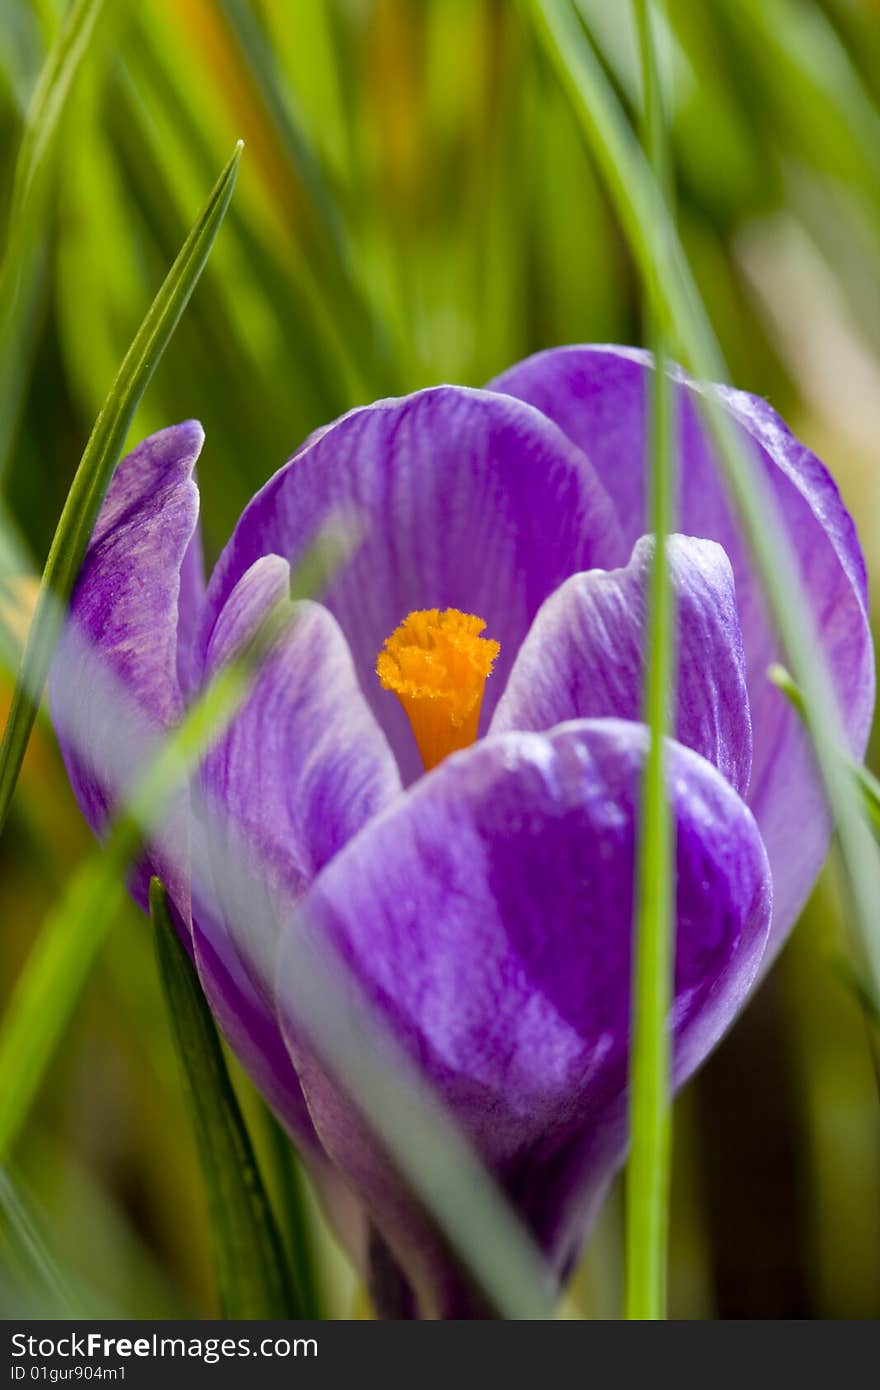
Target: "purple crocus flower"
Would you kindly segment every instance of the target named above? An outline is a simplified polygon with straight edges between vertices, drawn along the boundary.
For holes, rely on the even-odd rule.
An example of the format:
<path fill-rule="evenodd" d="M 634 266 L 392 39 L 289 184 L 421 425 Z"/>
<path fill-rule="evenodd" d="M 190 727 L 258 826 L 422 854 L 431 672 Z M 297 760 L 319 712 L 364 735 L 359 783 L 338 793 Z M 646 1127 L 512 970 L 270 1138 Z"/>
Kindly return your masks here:
<path fill-rule="evenodd" d="M 271 898 L 288 908 L 281 941 L 256 940 L 262 918 L 228 886 L 214 901 L 190 879 L 186 847 L 191 809 L 175 809 L 177 857 L 157 843 L 132 885 L 142 904 L 149 871 L 165 878 L 209 1000 L 233 1048 L 301 1146 L 335 1219 L 364 1259 L 367 1224 L 403 1272 L 422 1316 L 453 1316 L 475 1311 L 468 1285 L 355 1105 L 298 1028 L 285 988 L 291 934 L 303 928 L 331 947 L 487 1163 L 560 1278 L 569 1271 L 590 1219 L 624 1153 L 634 847 L 647 732 L 640 720 L 646 582 L 653 540 L 645 535 L 646 401 L 652 362 L 642 351 L 576 346 L 535 355 L 479 391 L 446 386 L 357 409 L 312 436 L 249 503 L 204 587 L 193 470 L 203 433 L 194 421 L 159 432 L 121 462 L 107 496 L 72 604 L 72 627 L 92 643 L 154 730 L 165 731 L 282 594 L 313 539 L 332 518 L 353 518 L 363 538 L 320 598 L 303 604 L 232 725 L 204 759 L 197 799 L 260 866 Z M 761 399 L 675 379 L 680 496 L 669 556 L 679 615 L 678 697 L 668 776 L 676 830 L 677 949 L 673 1017 L 676 1083 L 691 1073 L 723 1034 L 795 920 L 826 854 L 830 827 L 806 737 L 765 671 L 779 652 L 743 538 L 731 513 L 697 407 L 700 391 L 715 390 L 763 469 L 792 542 L 837 690 L 852 755 L 863 755 L 875 696 L 864 565 L 854 526 L 828 473 Z M 52 691 L 66 762 L 83 811 L 99 833 L 114 798 L 93 752 L 107 732 L 67 637 L 54 664 Z M 87 736 L 71 746 L 70 706 Z"/>

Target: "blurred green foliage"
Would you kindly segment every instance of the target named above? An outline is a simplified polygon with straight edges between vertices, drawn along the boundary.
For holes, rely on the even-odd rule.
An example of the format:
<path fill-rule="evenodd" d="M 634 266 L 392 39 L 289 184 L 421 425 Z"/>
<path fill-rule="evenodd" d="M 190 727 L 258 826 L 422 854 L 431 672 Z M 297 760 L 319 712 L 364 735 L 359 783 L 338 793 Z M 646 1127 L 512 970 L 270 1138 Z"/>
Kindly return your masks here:
<path fill-rule="evenodd" d="M 208 437 L 200 466 L 206 546 L 213 559 L 245 501 L 311 430 L 357 402 L 443 380 L 478 384 L 530 351 L 564 341 L 640 340 L 640 282 L 568 106 L 515 0 L 104 0 L 62 120 L 32 254 L 21 322 L 0 374 L 3 515 L 22 544 L 21 574 L 38 573 L 88 432 L 132 335 L 235 138 L 247 141 L 236 198 L 205 274 L 134 422 L 131 440 L 189 415 L 203 420 Z M 682 237 L 737 385 L 765 394 L 833 470 L 858 524 L 873 575 L 880 567 L 880 6 L 871 0 L 670 0 L 662 53 Z M 824 881 L 782 959 L 746 1015 L 677 1107 L 671 1286 L 672 1315 L 874 1317 L 880 1313 L 880 1115 L 861 1014 L 833 968 L 841 937 L 840 903 Z M 214 1312 L 204 1198 L 145 924 L 132 907 L 119 916 L 0 1196 L 0 1307 L 116 1309 L 142 1316 Z M 7 996 L 39 925 L 89 844 L 48 727 L 39 726 L 0 854 L 0 985 Z M 0 8 L 0 214 L 7 216 L 26 109 L 66 8 L 61 0 L 13 0 Z M 631 116 L 639 115 L 638 57 L 629 6 L 621 0 L 578 0 L 601 60 Z M 620 1205 L 610 1200 L 574 1285 L 575 1302 L 588 1317 L 620 1313 Z M 354 1308 L 353 1279 L 313 1210 L 326 1305 L 341 1317 Z M 242 1087 L 261 1135 L 259 1103 Z"/>

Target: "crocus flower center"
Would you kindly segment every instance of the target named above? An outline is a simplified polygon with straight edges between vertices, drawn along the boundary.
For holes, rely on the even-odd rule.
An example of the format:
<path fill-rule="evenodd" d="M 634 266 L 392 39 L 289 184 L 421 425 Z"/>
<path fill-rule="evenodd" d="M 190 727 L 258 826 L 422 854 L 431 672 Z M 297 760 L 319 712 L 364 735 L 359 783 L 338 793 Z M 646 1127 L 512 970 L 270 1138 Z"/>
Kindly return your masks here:
<path fill-rule="evenodd" d="M 500 649 L 498 642 L 480 636 L 486 625 L 484 619 L 454 609 L 413 611 L 388 638 L 378 656 L 376 670 L 383 688 L 396 694 L 408 716 L 426 770 L 430 770 L 451 753 L 475 742 L 485 683 Z"/>

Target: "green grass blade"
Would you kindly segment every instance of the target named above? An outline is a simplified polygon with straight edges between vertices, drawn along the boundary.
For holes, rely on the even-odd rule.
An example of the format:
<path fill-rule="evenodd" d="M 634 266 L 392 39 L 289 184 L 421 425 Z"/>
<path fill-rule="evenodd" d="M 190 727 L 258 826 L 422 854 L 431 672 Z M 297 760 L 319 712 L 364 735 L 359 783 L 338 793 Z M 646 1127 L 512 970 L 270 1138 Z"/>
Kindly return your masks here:
<path fill-rule="evenodd" d="M 803 598 L 798 567 L 786 534 L 778 520 L 775 500 L 721 402 L 709 391 L 700 400 L 706 422 L 717 449 L 722 472 L 763 586 L 771 617 L 805 701 L 806 720 L 837 831 L 854 915 L 875 985 L 880 989 L 880 934 L 875 906 L 880 899 L 880 863 L 847 769 L 838 755 L 845 742 L 830 672 L 816 636 L 811 611 Z M 671 220 L 611 86 L 568 0 L 528 0 L 538 34 L 570 100 L 584 135 L 599 164 L 633 252 L 646 281 L 655 276 L 668 337 L 693 375 L 706 382 L 727 380 L 726 363 Z M 663 235 L 653 234 L 662 208 Z"/>
<path fill-rule="evenodd" d="M 876 835 L 880 840 L 880 782 L 865 765 L 855 764 L 854 768 L 865 809 L 866 816 L 870 821 Z"/>
<path fill-rule="evenodd" d="M 665 337 L 657 303 L 656 276 L 648 280 L 647 330 L 655 361 L 651 392 L 650 516 L 655 545 L 650 577 L 645 684 L 645 716 L 651 735 L 643 784 L 635 925 L 632 1048 L 630 1062 L 630 1119 L 631 1141 L 626 1194 L 626 1316 L 631 1319 L 665 1318 L 671 1149 L 670 1050 L 668 1023 L 671 1004 L 674 942 L 674 833 L 666 783 L 665 742 L 674 708 L 674 616 L 665 540 L 671 529 L 674 486 L 671 423 L 671 385 L 667 370 Z M 645 145 L 660 189 L 668 184 L 663 105 L 654 46 L 654 6 L 651 0 L 635 0 L 642 61 Z"/>
<path fill-rule="evenodd" d="M 10 235 L 27 219 L 27 209 L 45 169 L 76 74 L 85 55 L 105 0 L 75 0 L 50 51 L 34 92 L 28 112 L 15 170 L 9 219 Z"/>
<path fill-rule="evenodd" d="M 880 1036 L 877 1031 L 880 1020 L 880 993 L 865 967 L 863 943 L 858 939 L 853 942 L 851 954 L 838 953 L 833 962 L 835 971 L 855 999 L 863 1013 L 874 1072 L 880 1092 Z M 850 769 L 853 782 L 861 798 L 864 818 L 880 841 L 880 783 L 866 766 L 854 763 L 845 752 L 841 752 L 841 763 Z M 805 720 L 806 710 L 802 693 L 788 671 L 777 662 L 768 667 L 767 676 L 787 698 L 799 717 Z"/>
<path fill-rule="evenodd" d="M 78 72 L 88 51 L 106 0 L 75 0 L 49 51 L 29 105 L 14 172 L 4 253 L 0 270 L 0 474 L 4 470 L 33 350 L 34 329 L 44 269 L 45 235 L 42 216 L 50 183 L 51 156 L 58 138 L 62 118 Z"/>
<path fill-rule="evenodd" d="M 363 283 L 353 272 L 351 250 L 332 190 L 328 186 L 292 105 L 277 67 L 276 56 L 262 23 L 247 0 L 220 0 L 221 7 L 240 47 L 283 146 L 288 161 L 307 196 L 313 227 L 300 228 L 320 279 L 322 295 L 332 298 L 333 311 L 344 321 L 346 333 L 355 344 L 368 345 L 368 381 L 375 395 L 388 395 L 400 390 L 400 375 L 387 332 L 364 291 Z"/>
<path fill-rule="evenodd" d="M 314 1259 L 313 1240 L 306 1203 L 305 1180 L 301 1164 L 290 1138 L 264 1102 L 262 1106 L 271 1158 L 276 1173 L 278 1206 L 291 1266 L 291 1276 L 296 1290 L 302 1317 L 313 1320 L 321 1318 L 321 1306 Z"/>
<path fill-rule="evenodd" d="M 871 825 L 876 836 L 880 839 L 880 782 L 866 766 L 854 762 L 841 752 L 841 759 L 850 766 L 851 773 L 861 795 L 865 817 Z M 787 698 L 801 718 L 805 718 L 805 705 L 802 693 L 787 670 L 775 662 L 768 670 L 768 677 Z"/>
<path fill-rule="evenodd" d="M 239 142 L 152 304 L 124 360 L 109 395 L 95 423 L 69 493 L 48 556 L 0 751 L 0 830 L 6 818 L 62 621 L 64 607 L 69 600 L 104 496 L 138 404 L 200 276 L 231 198 L 241 152 Z"/>
<path fill-rule="evenodd" d="M 85 983 L 107 927 L 124 900 L 124 884 L 107 854 L 92 859 L 71 881 L 48 916 L 14 990 L 0 1029 L 0 1164 L 6 1161 Z"/>
<path fill-rule="evenodd" d="M 21 1300 L 21 1315 L 48 1317 L 71 1319 L 111 1315 L 61 1263 L 50 1247 L 50 1239 L 45 1218 L 30 1197 L 8 1171 L 0 1169 L 0 1301 L 4 1293 L 4 1281 L 9 1284 L 8 1294 Z"/>
<path fill-rule="evenodd" d="M 283 1248 L 247 1128 L 227 1070 L 216 1028 L 195 970 L 171 920 L 165 889 L 156 877 L 150 883 L 150 902 L 159 968 L 184 1077 L 207 1194 L 222 1313 L 225 1318 L 260 1319 L 303 1317 L 303 1311 L 294 1298 Z"/>
<path fill-rule="evenodd" d="M 284 147 L 291 167 L 306 191 L 322 237 L 330 237 L 338 254 L 344 255 L 344 235 L 337 206 L 330 189 L 326 185 L 319 163 L 314 155 L 291 100 L 291 93 L 283 86 L 274 50 L 261 20 L 246 0 L 220 0 L 220 6 L 233 32 Z"/>

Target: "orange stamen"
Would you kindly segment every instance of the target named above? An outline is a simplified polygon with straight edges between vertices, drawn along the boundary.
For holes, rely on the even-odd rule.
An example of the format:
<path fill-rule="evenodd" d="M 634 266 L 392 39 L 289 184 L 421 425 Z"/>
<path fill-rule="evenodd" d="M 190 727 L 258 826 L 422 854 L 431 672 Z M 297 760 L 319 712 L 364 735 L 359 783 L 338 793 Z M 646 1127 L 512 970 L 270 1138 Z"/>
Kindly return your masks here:
<path fill-rule="evenodd" d="M 413 611 L 389 637 L 378 656 L 376 670 L 383 688 L 396 694 L 408 716 L 426 770 L 430 770 L 451 753 L 475 742 L 486 679 L 500 650 L 499 643 L 479 636 L 487 624 L 480 618 L 454 609 Z"/>

